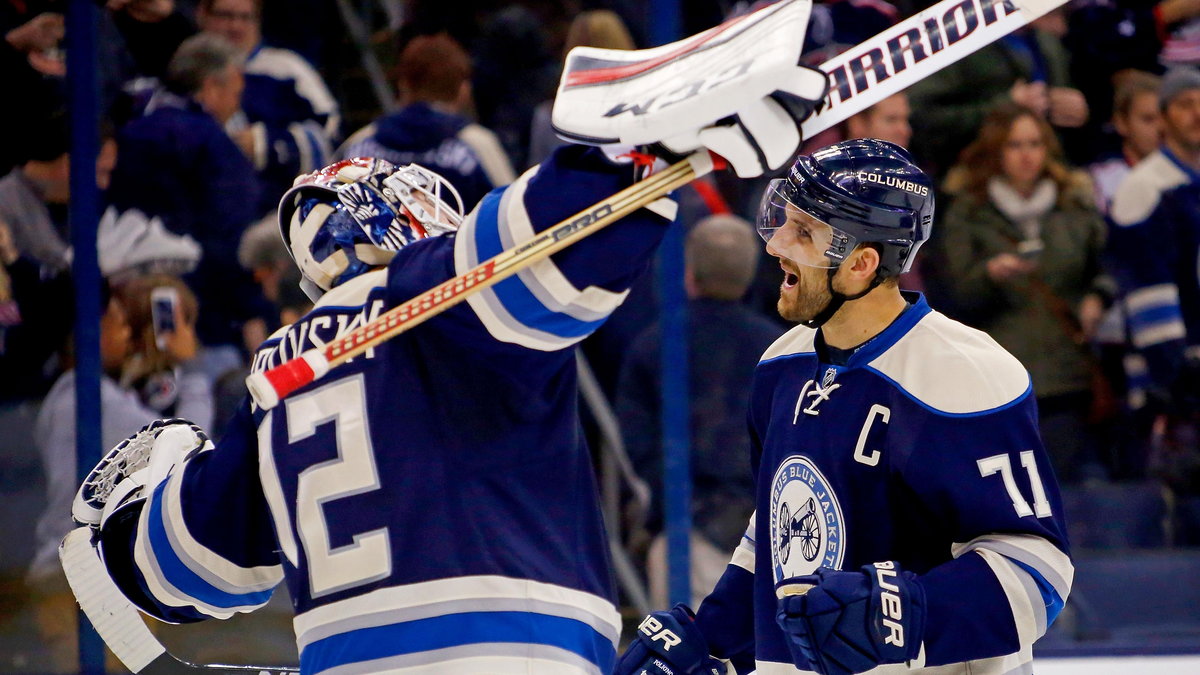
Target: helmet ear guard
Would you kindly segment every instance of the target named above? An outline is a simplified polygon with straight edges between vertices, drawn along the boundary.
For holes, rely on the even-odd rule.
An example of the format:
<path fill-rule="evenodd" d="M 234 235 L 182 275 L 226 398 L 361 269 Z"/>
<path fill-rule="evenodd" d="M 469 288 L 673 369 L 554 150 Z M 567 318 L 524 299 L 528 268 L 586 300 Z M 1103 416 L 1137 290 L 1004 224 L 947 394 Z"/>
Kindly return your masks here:
<path fill-rule="evenodd" d="M 455 231 L 463 218 L 462 200 L 453 186 L 440 175 L 415 164 L 399 168 L 384 160 L 353 157 L 298 178 L 281 200 L 278 212 L 281 235 L 303 278 L 301 288 L 314 301 L 331 288 L 374 267 L 386 265 L 400 248 L 420 239 Z"/>

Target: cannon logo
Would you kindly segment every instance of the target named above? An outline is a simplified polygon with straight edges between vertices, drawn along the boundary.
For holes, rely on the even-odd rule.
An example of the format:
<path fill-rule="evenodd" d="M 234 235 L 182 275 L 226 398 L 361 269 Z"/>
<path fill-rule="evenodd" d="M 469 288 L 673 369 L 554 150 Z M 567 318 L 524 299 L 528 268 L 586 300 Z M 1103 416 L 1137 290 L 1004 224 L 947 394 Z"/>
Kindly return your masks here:
<path fill-rule="evenodd" d="M 776 472 L 771 484 L 770 529 L 773 573 L 776 584 L 783 579 L 810 574 L 820 567 L 840 569 L 844 554 L 843 516 L 839 503 L 828 482 L 811 459 L 800 455 L 793 455 L 784 460 Z"/>

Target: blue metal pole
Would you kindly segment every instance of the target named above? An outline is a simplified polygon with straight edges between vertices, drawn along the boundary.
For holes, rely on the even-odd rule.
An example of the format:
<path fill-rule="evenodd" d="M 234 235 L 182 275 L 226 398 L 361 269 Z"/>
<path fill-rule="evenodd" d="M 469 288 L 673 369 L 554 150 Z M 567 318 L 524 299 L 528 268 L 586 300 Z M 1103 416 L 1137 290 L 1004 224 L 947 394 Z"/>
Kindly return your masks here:
<path fill-rule="evenodd" d="M 690 579 L 690 532 L 691 528 L 690 411 L 688 388 L 688 327 L 686 296 L 683 286 L 683 227 L 677 222 L 671 228 L 660 249 L 661 349 L 660 360 L 662 376 L 661 409 L 662 446 L 664 451 L 664 516 L 668 556 L 668 596 L 671 604 L 691 602 Z M 649 25 L 650 41 L 655 47 L 681 38 L 681 6 L 679 0 L 655 0 L 652 5 Z"/>
<path fill-rule="evenodd" d="M 687 298 L 684 288 L 683 225 L 677 221 L 670 228 L 660 249 L 661 346 L 660 361 L 662 375 L 661 410 L 662 446 L 664 450 L 664 516 L 668 556 L 668 594 L 671 605 L 681 602 L 691 604 L 690 575 L 690 540 L 691 520 L 690 419 Z"/>
<path fill-rule="evenodd" d="M 70 192 L 69 220 L 74 257 L 72 270 L 75 294 L 74 345 L 75 349 L 76 457 L 78 478 L 80 482 L 100 458 L 101 437 L 99 326 L 100 322 L 100 278 L 96 243 L 98 200 L 94 162 L 98 154 L 99 94 L 95 66 L 97 59 L 96 26 L 98 19 L 94 0 L 71 0 L 66 17 L 67 63 L 71 140 Z M 80 672 L 86 675 L 104 675 L 104 646 L 100 637 L 80 612 L 79 617 L 79 652 Z"/>

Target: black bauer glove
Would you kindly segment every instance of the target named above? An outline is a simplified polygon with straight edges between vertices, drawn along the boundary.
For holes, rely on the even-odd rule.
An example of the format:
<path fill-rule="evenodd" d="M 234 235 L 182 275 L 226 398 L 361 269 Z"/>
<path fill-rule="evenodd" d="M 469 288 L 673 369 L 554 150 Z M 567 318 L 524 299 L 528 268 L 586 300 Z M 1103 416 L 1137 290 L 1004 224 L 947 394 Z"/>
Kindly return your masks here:
<path fill-rule="evenodd" d="M 821 568 L 814 574 L 785 580 L 777 585 L 778 603 L 777 622 L 784 632 L 796 666 L 827 675 L 848 675 L 864 672 L 882 664 L 903 663 L 916 658 L 920 652 L 925 628 L 925 592 L 916 574 L 902 570 L 897 563 L 889 561 L 863 566 L 860 571 L 843 571 Z"/>
<path fill-rule="evenodd" d="M 726 671 L 724 664 L 709 655 L 707 642 L 695 623 L 693 611 L 682 603 L 667 611 L 655 612 L 645 617 L 638 628 L 638 635 L 618 661 L 613 671 L 613 675 L 725 675 Z"/>

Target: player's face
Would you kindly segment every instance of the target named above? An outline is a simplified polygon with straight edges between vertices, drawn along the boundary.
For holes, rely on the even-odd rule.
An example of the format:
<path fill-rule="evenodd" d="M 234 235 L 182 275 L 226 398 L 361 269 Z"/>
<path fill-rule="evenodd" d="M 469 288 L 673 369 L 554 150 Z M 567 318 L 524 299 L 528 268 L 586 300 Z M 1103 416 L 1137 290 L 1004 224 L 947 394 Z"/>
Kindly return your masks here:
<path fill-rule="evenodd" d="M 1137 94 L 1132 100 L 1127 114 L 1114 116 L 1113 122 L 1116 129 L 1123 138 L 1126 148 L 1138 161 L 1158 148 L 1162 141 L 1163 128 L 1162 117 L 1159 107 L 1157 93 L 1148 91 Z"/>
<path fill-rule="evenodd" d="M 1200 152 L 1200 89 L 1192 89 L 1177 95 L 1163 111 L 1166 136 L 1184 152 L 1191 154 Z"/>
<path fill-rule="evenodd" d="M 828 225 L 789 205 L 787 222 L 776 230 L 767 244 L 766 252 L 779 259 L 784 276 L 776 309 L 784 319 L 797 322 L 814 318 L 832 300 L 826 279 L 833 262 L 823 254 L 829 247 L 832 231 Z"/>
<path fill-rule="evenodd" d="M 1002 173 L 1011 186 L 1019 192 L 1029 192 L 1043 174 L 1047 156 L 1047 149 L 1040 127 L 1032 117 L 1026 115 L 1018 118 L 1013 122 L 1009 135 L 1002 149 L 1001 164 Z"/>

